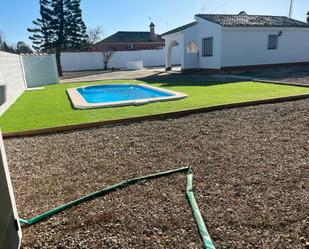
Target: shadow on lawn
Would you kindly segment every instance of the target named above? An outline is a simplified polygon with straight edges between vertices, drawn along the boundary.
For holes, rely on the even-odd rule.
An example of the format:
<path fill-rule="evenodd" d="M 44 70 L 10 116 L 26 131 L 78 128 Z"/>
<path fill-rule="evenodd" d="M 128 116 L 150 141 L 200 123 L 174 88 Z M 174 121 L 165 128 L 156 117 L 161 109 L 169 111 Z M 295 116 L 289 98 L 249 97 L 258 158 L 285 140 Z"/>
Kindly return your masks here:
<path fill-rule="evenodd" d="M 251 80 L 237 79 L 227 76 L 219 75 L 210 75 L 199 73 L 161 73 L 145 77 L 138 78 L 136 79 L 149 84 L 161 83 L 163 87 L 164 86 L 170 87 L 177 86 L 211 86 L 215 85 L 233 83 L 246 82 Z"/>

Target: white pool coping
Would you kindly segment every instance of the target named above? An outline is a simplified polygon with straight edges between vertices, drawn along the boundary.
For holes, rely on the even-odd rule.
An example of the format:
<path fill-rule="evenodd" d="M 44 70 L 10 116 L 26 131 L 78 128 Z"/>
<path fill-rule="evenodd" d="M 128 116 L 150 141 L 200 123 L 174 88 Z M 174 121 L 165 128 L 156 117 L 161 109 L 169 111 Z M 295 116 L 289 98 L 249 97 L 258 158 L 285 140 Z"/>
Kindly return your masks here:
<path fill-rule="evenodd" d="M 112 86 L 119 85 L 121 86 L 126 85 L 135 85 L 140 86 L 162 92 L 164 93 L 173 94 L 173 96 L 169 96 L 157 98 L 152 98 L 136 100 L 130 100 L 114 102 L 96 103 L 88 103 L 84 98 L 78 91 L 77 89 L 90 87 L 93 86 L 98 86 L 97 84 L 95 85 L 90 85 L 74 88 L 67 89 L 67 92 L 72 103 L 75 109 L 92 109 L 99 108 L 116 107 L 132 105 L 142 105 L 150 103 L 176 100 L 185 98 L 189 95 L 183 93 L 169 90 L 162 88 L 151 86 L 151 85 L 135 83 L 130 83 L 126 84 L 120 83 L 117 84 L 113 83 L 111 84 L 101 84 L 104 85 L 114 85 Z"/>

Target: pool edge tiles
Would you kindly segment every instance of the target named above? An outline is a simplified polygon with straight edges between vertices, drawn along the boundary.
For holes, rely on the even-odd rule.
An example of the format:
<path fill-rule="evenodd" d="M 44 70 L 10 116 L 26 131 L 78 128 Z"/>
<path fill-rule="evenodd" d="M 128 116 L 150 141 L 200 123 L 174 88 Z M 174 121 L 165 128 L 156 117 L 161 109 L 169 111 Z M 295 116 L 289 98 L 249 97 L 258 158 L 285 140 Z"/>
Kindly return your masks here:
<path fill-rule="evenodd" d="M 177 100 L 185 98 L 189 95 L 186 94 L 157 87 L 145 84 L 139 84 L 131 83 L 125 84 L 122 83 L 118 84 L 113 84 L 91 85 L 74 88 L 67 89 L 68 95 L 75 109 L 84 109 L 82 110 L 89 109 L 102 108 L 115 107 L 128 106 L 133 105 L 131 106 L 144 105 L 150 103 Z M 136 86 L 140 86 L 163 93 L 168 94 L 173 96 L 168 96 L 151 98 L 131 100 L 127 100 L 114 102 L 90 103 L 86 101 L 86 99 L 79 93 L 78 89 L 90 87 L 95 86 L 118 86 L 116 85 L 122 86 L 127 85 Z"/>

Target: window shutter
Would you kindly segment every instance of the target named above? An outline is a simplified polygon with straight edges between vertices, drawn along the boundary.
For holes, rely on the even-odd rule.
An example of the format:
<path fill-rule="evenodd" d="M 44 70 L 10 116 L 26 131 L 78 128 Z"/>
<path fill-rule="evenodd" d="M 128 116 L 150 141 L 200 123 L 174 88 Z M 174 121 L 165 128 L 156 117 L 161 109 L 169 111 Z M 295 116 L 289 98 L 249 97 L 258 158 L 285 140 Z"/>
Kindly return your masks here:
<path fill-rule="evenodd" d="M 269 35 L 268 42 L 268 49 L 277 49 L 278 47 L 278 35 Z"/>
<path fill-rule="evenodd" d="M 203 38 L 202 43 L 202 56 L 204 57 L 208 57 L 213 56 L 213 37 L 209 37 L 207 38 Z"/>

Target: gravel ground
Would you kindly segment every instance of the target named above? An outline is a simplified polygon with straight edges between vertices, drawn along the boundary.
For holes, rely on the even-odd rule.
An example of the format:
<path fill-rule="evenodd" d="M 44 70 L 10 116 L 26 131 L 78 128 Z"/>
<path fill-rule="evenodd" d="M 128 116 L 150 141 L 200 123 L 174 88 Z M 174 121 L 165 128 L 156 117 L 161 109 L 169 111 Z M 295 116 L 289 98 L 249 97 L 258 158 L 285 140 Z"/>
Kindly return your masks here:
<path fill-rule="evenodd" d="M 309 76 L 301 76 L 299 77 L 294 77 L 284 78 L 280 79 L 280 81 L 290 83 L 295 83 L 300 84 L 305 86 L 309 86 Z"/>
<path fill-rule="evenodd" d="M 183 118 L 160 121 L 150 121 L 124 126 L 108 127 L 26 138 L 10 139 L 5 141 L 19 213 L 21 217 L 28 218 L 41 213 L 53 207 L 105 186 L 127 178 L 184 166 L 193 166 L 195 174 L 194 183 L 196 197 L 203 216 L 217 248 L 291 248 L 295 249 L 308 248 L 309 240 L 309 100 L 235 109 L 188 116 Z M 23 248 L 203 248 L 185 196 L 186 177 L 181 173 L 123 189 L 66 211 L 48 220 L 30 227 L 23 227 Z"/>
<path fill-rule="evenodd" d="M 233 75 L 237 75 L 248 76 L 257 79 L 265 79 L 284 82 L 289 83 L 295 83 L 307 86 L 309 86 L 309 67 L 307 66 L 283 66 L 281 67 L 271 68 L 237 70 L 230 73 Z"/>

